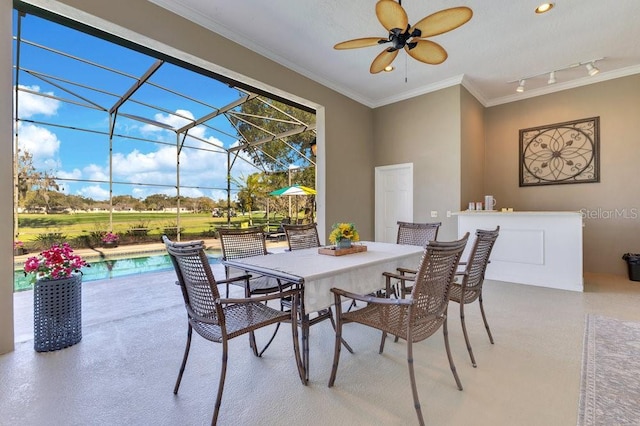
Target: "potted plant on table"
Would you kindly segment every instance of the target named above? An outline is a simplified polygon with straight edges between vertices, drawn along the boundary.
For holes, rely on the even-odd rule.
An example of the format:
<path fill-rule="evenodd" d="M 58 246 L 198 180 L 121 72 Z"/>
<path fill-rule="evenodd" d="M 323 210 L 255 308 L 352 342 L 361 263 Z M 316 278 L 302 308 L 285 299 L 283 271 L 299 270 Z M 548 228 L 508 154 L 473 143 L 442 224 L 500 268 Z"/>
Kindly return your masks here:
<path fill-rule="evenodd" d="M 107 232 L 102 238 L 102 242 L 104 247 L 107 248 L 113 248 L 118 246 L 119 235 L 118 237 L 118 235 L 111 232 Z"/>
<path fill-rule="evenodd" d="M 355 242 L 359 241 L 359 235 L 353 223 L 338 223 L 333 225 L 332 230 L 329 236 L 329 239 L 332 244 L 335 244 L 337 249 L 343 248 L 347 248 L 351 247 L 351 242 Z"/>
<path fill-rule="evenodd" d="M 39 352 L 58 350 L 78 343 L 82 339 L 81 320 L 81 289 L 82 275 L 81 268 L 90 266 L 81 256 L 75 255 L 68 243 L 55 244 L 49 249 L 42 252 L 37 256 L 30 257 L 25 261 L 24 268 L 25 275 L 31 274 L 34 285 L 34 349 Z"/>

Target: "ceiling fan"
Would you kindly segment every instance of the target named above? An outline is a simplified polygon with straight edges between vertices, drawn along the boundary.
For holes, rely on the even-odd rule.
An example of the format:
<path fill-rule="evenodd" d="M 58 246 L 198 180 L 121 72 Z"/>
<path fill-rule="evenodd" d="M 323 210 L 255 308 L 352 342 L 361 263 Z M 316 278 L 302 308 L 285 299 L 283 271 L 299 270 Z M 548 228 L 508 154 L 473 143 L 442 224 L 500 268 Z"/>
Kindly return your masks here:
<path fill-rule="evenodd" d="M 472 10 L 467 7 L 457 7 L 441 10 L 426 17 L 413 26 L 409 25 L 407 15 L 401 4 L 401 0 L 379 0 L 376 5 L 376 16 L 385 29 L 389 31 L 388 38 L 371 37 L 354 39 L 336 44 L 334 48 L 340 50 L 358 48 L 391 43 L 389 47 L 379 54 L 373 61 L 370 68 L 372 74 L 379 73 L 392 63 L 400 49 L 404 48 L 410 56 L 419 61 L 429 64 L 436 65 L 444 62 L 448 56 L 446 50 L 438 44 L 425 38 L 439 35 L 460 27 L 471 19 L 473 14 Z"/>

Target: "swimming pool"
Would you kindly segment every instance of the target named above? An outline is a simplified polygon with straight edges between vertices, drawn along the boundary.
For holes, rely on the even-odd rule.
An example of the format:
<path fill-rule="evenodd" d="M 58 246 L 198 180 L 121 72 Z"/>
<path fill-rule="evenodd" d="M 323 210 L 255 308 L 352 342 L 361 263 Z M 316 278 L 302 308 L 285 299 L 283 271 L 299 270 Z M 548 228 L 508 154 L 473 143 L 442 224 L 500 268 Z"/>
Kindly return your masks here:
<path fill-rule="evenodd" d="M 172 270 L 173 266 L 169 257 L 167 254 L 159 254 L 140 257 L 106 259 L 89 262 L 90 267 L 83 269 L 83 282 L 107 279 L 144 273 Z M 33 289 L 33 287 L 30 281 L 31 277 L 26 277 L 21 269 L 14 272 L 14 292 Z M 220 254 L 209 254 L 208 257 L 211 264 L 220 263 Z"/>

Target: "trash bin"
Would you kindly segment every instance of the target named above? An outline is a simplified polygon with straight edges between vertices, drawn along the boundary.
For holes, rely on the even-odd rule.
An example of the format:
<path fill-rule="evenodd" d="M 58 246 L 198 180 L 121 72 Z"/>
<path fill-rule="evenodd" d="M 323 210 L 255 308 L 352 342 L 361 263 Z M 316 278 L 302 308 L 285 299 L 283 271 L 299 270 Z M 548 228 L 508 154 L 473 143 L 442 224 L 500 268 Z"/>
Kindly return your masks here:
<path fill-rule="evenodd" d="M 633 281 L 640 281 L 640 254 L 632 253 L 625 253 L 622 258 L 623 260 L 627 261 L 629 279 Z"/>

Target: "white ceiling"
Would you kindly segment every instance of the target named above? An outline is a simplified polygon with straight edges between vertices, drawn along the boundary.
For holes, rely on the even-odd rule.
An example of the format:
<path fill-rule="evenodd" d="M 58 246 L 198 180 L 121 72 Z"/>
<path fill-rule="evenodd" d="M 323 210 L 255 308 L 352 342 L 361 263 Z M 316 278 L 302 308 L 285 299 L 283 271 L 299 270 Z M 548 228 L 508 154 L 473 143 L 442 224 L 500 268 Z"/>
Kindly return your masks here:
<path fill-rule="evenodd" d="M 383 48 L 378 46 L 349 50 L 334 50 L 332 46 L 338 42 L 361 37 L 386 37 L 387 33 L 375 16 L 375 0 L 149 0 L 370 107 L 376 107 L 461 83 L 486 107 L 640 72 L 640 0 L 557 0 L 553 9 L 545 15 L 535 15 L 534 10 L 542 0 L 406 0 L 402 2 L 412 24 L 438 10 L 458 6 L 468 6 L 475 12 L 471 21 L 456 30 L 431 38 L 446 49 L 450 57 L 441 65 L 427 65 L 412 59 L 403 50 L 394 61 L 396 71 L 374 75 L 369 73 L 370 63 Z M 557 84 L 547 85 L 548 72 L 603 57 L 596 65 L 602 71 L 594 77 L 589 77 L 584 66 L 556 72 Z M 518 79 L 544 74 L 527 80 L 525 93 L 515 93 Z"/>

